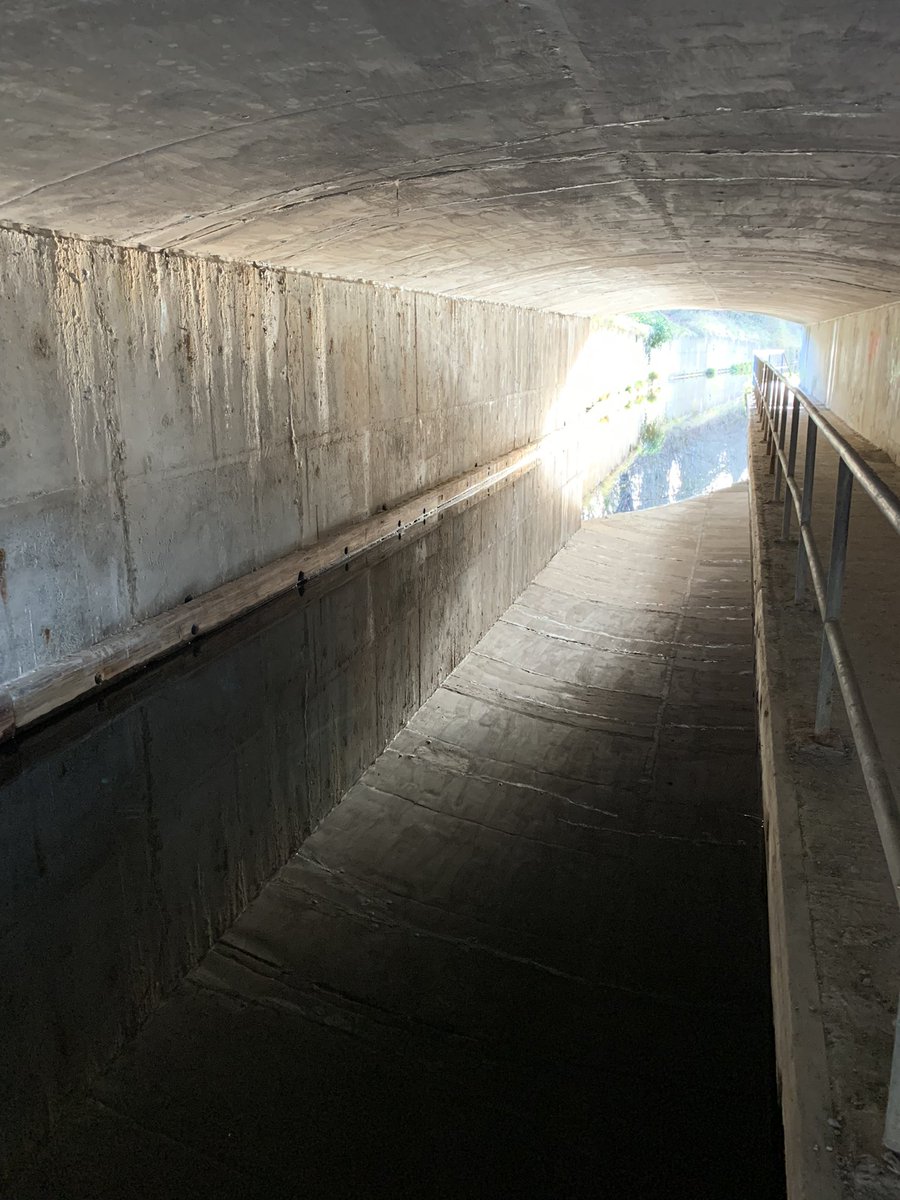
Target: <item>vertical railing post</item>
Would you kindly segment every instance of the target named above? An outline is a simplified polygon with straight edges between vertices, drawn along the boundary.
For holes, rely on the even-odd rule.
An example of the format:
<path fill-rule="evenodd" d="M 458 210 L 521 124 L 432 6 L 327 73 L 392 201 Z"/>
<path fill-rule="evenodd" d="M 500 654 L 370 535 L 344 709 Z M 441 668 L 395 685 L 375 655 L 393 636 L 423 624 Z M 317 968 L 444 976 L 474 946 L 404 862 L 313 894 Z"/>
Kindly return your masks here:
<path fill-rule="evenodd" d="M 787 471 L 787 479 L 793 480 L 795 472 L 800 406 L 798 396 L 793 392 Z M 790 535 L 791 514 L 793 507 L 793 497 L 786 481 L 782 530 L 782 539 L 787 540 Z"/>
<path fill-rule="evenodd" d="M 772 374 L 769 366 L 766 362 L 764 370 L 764 419 L 765 423 L 764 427 L 766 438 L 766 450 L 768 454 L 770 446 L 771 428 L 771 402 Z"/>
<path fill-rule="evenodd" d="M 787 397 L 787 387 L 783 380 L 780 384 L 780 404 L 778 416 L 777 439 L 777 448 L 784 451 L 788 408 Z M 783 470 L 780 457 L 775 449 L 773 453 L 775 468 L 775 476 L 773 494 L 773 498 L 777 503 L 780 499 Z"/>
<path fill-rule="evenodd" d="M 766 436 L 766 445 L 768 451 L 769 439 L 770 415 L 772 378 L 770 366 L 766 363 L 764 367 L 763 384 L 763 409 L 764 429 Z"/>
<path fill-rule="evenodd" d="M 825 624 L 837 620 L 840 614 L 846 559 L 853 476 L 842 458 L 839 462 L 830 560 L 826 596 L 826 609 L 823 620 Z M 817 699 L 815 733 L 820 736 L 825 735 L 830 729 L 832 696 L 834 676 L 834 663 L 827 635 L 827 628 L 823 628 L 818 695 Z"/>
<path fill-rule="evenodd" d="M 806 439 L 803 486 L 800 515 L 800 536 L 797 561 L 795 587 L 795 601 L 799 603 L 804 598 L 808 568 L 806 550 L 803 538 L 803 529 L 810 524 L 815 472 L 817 433 L 817 427 L 814 421 L 808 417 L 806 428 Z"/>
<path fill-rule="evenodd" d="M 766 368 L 766 429 L 769 433 L 772 428 L 772 417 L 773 389 L 775 385 L 775 378 L 773 375 L 772 370 L 767 361 Z M 768 437 L 765 442 L 768 446 Z"/>
<path fill-rule="evenodd" d="M 779 415 L 779 408 L 780 382 L 773 374 L 772 391 L 772 402 L 770 410 L 769 474 L 774 473 L 777 460 L 776 446 L 777 440 L 777 430 Z"/>

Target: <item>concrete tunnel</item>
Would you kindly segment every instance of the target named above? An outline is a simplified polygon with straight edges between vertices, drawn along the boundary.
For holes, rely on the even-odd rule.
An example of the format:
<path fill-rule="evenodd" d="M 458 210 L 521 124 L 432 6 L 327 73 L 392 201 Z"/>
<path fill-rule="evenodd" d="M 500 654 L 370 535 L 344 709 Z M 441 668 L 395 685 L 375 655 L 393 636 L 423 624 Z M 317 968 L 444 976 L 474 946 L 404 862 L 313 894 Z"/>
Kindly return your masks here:
<path fill-rule="evenodd" d="M 823 627 L 812 592 L 794 592 L 799 523 L 784 527 L 778 437 L 787 435 L 825 565 L 838 547 L 839 443 L 857 457 L 840 624 L 881 758 L 880 793 L 900 795 L 896 606 L 900 561 L 890 519 L 900 482 L 900 208 L 895 3 L 613 4 L 598 0 L 469 0 L 443 5 L 392 0 L 142 0 L 8 0 L 0 9 L 0 1065 L 0 1189 L 13 1200 L 155 1197 L 780 1197 L 831 1200 L 900 1196 L 900 1079 L 891 1080 L 900 962 L 891 808 L 876 804 L 857 709 L 836 694 L 826 733 L 813 729 Z M 591 457 L 614 451 L 587 444 L 599 397 L 640 350 L 621 315 L 651 308 L 733 309 L 776 315 L 806 326 L 799 382 L 756 369 L 748 483 L 672 507 L 582 524 L 581 493 Z M 838 441 L 792 400 L 799 386 Z M 814 490 L 807 451 L 819 428 Z"/>

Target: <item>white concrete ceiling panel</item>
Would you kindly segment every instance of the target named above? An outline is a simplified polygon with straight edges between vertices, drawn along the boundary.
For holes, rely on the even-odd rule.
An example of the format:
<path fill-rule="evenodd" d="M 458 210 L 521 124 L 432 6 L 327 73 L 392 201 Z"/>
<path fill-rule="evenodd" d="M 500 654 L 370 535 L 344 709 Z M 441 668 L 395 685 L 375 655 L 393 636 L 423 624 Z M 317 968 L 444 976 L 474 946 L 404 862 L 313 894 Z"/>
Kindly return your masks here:
<path fill-rule="evenodd" d="M 705 4 L 595 0 L 463 0 L 441 3 L 397 0 L 5 0 L 0 18 L 0 219 L 127 242 L 253 259 L 427 289 L 579 311 L 615 311 L 655 304 L 754 308 L 808 321 L 900 297 L 900 69 L 900 5 L 883 0 L 861 3 L 715 0 Z"/>

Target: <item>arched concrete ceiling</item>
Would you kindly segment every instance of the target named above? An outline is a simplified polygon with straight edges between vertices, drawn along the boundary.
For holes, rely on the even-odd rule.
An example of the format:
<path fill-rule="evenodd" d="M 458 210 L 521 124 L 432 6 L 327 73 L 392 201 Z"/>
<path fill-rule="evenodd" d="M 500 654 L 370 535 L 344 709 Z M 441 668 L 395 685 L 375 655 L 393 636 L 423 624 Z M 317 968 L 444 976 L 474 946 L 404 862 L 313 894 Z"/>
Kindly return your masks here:
<path fill-rule="evenodd" d="M 898 64 L 900 8 L 896 0 L 708 0 L 526 0 L 4 0 L 0 20 L 0 219 L 146 244 L 218 253 L 443 291 L 574 310 L 620 311 L 652 304 L 750 308 L 808 320 L 883 303 L 900 295 Z"/>

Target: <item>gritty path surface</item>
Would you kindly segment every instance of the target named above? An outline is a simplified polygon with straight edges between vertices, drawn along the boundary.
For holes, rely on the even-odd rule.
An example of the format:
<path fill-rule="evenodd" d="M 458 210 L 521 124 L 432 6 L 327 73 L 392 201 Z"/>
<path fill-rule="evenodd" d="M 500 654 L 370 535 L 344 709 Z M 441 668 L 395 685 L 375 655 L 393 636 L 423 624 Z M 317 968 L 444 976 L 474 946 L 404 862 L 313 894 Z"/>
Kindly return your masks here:
<path fill-rule="evenodd" d="M 740 487 L 675 506 L 588 524 L 561 551 L 445 682 L 104 1075 L 15 1189 L 15 1197 L 316 1197 L 617 1196 L 734 1200 L 784 1195 L 773 1077 L 762 846 L 755 737 L 747 493 Z"/>

